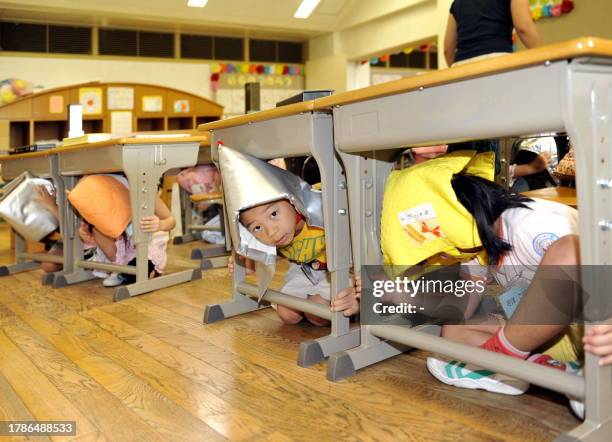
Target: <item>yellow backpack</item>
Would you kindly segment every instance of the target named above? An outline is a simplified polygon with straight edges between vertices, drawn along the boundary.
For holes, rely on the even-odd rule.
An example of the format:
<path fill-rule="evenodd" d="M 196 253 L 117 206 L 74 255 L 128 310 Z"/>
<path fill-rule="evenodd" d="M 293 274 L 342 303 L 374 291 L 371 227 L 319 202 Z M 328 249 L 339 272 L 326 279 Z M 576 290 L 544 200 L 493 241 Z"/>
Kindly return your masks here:
<path fill-rule="evenodd" d="M 405 169 L 391 172 L 387 180 L 384 195 L 381 223 L 381 246 L 385 264 L 406 267 L 412 266 L 427 260 L 427 264 L 449 264 L 470 259 L 476 256 L 482 264 L 486 263 L 486 256 L 481 243 L 474 218 L 458 200 L 452 187 L 451 182 L 453 175 L 462 172 L 493 180 L 494 176 L 494 153 L 490 152 L 478 154 L 471 150 L 453 152 Z M 445 253 L 450 259 L 442 259 L 440 253 Z"/>

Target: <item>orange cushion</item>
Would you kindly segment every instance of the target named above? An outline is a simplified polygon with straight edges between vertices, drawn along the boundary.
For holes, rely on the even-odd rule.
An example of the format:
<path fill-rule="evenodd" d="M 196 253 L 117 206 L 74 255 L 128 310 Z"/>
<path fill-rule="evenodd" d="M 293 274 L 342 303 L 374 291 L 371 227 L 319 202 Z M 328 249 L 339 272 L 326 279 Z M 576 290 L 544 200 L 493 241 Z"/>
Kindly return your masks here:
<path fill-rule="evenodd" d="M 97 175 L 91 175 L 81 179 L 69 194 L 68 199 L 73 206 L 88 223 L 94 225 L 96 229 L 105 235 L 114 238 L 120 237 L 127 227 L 131 220 L 131 209 L 129 191 L 121 182 L 111 176 Z"/>

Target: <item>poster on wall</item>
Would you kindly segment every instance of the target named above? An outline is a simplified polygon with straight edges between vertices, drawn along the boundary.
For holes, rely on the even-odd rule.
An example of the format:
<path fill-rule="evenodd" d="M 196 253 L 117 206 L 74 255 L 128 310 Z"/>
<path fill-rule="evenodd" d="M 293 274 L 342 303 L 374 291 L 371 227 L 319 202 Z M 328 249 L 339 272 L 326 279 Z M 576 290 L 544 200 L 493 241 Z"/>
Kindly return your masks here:
<path fill-rule="evenodd" d="M 163 108 L 163 97 L 158 95 L 153 96 L 142 96 L 142 108 L 143 112 L 162 112 Z"/>
<path fill-rule="evenodd" d="M 132 130 L 132 111 L 112 111 L 111 114 L 111 133 L 115 135 L 119 135 L 131 134 Z"/>
<path fill-rule="evenodd" d="M 51 95 L 49 98 L 49 113 L 54 114 L 60 114 L 64 112 L 64 97 L 61 95 Z"/>
<path fill-rule="evenodd" d="M 83 107 L 83 115 L 97 115 L 102 113 L 102 88 L 79 88 L 79 102 Z"/>
<path fill-rule="evenodd" d="M 134 106 L 134 89 L 130 87 L 108 87 L 107 92 L 107 106 L 109 110 L 132 110 Z"/>
<path fill-rule="evenodd" d="M 190 104 L 189 100 L 183 99 L 179 100 L 175 100 L 173 105 L 174 113 L 186 113 L 190 112 Z"/>
<path fill-rule="evenodd" d="M 280 75 L 266 74 L 264 75 L 254 74 L 232 73 L 230 74 L 220 74 L 218 82 L 218 88 L 216 92 L 215 100 L 220 104 L 224 106 L 224 117 L 242 114 L 245 112 L 244 96 L 244 84 L 248 82 L 259 82 L 261 86 L 260 95 L 260 107 L 262 111 L 276 107 L 276 103 L 301 92 L 304 88 L 304 76 L 298 76 Z"/>

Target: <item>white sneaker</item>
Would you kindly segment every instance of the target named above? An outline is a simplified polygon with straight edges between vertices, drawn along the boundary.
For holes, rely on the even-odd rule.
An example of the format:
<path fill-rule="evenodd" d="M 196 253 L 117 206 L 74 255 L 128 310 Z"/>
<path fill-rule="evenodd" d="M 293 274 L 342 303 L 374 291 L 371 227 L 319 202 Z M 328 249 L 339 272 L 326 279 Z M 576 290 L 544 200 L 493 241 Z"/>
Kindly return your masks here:
<path fill-rule="evenodd" d="M 530 387 L 527 382 L 469 364 L 455 360 L 448 362 L 431 357 L 427 359 L 427 367 L 430 373 L 437 379 L 443 383 L 461 388 L 474 389 L 482 389 L 491 392 L 509 395 L 521 395 Z"/>
<path fill-rule="evenodd" d="M 579 419 L 584 420 L 585 418 L 585 407 L 584 402 L 582 402 L 576 399 L 574 399 L 568 396 L 570 407 L 572 411 Z M 583 375 L 583 370 L 579 370 L 578 375 Z"/>
<path fill-rule="evenodd" d="M 124 283 L 124 279 L 122 275 L 119 273 L 112 272 L 109 276 L 104 279 L 102 283 L 104 287 L 113 287 L 118 286 Z"/>
<path fill-rule="evenodd" d="M 584 403 L 578 400 L 570 398 L 569 403 L 572 411 L 579 419 L 584 420 L 585 418 L 585 408 Z"/>

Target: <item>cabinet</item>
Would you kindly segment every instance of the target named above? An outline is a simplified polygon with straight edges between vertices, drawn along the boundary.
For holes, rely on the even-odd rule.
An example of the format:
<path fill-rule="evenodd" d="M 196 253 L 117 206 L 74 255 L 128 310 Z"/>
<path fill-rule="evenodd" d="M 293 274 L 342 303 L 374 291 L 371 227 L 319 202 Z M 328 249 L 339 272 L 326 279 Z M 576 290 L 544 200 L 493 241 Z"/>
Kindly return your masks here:
<path fill-rule="evenodd" d="M 133 83 L 110 83 L 92 82 L 51 89 L 27 96 L 0 107 L 0 151 L 9 151 L 17 147 L 29 145 L 42 140 L 62 139 L 67 136 L 68 129 L 67 116 L 67 105 L 83 102 L 89 97 L 91 106 L 88 113 L 84 108 L 83 129 L 85 133 L 113 132 L 113 112 L 123 112 L 124 123 L 131 118 L 132 132 L 187 130 L 196 129 L 199 124 L 220 119 L 224 110 L 221 105 L 205 98 L 186 92 L 161 86 Z"/>

